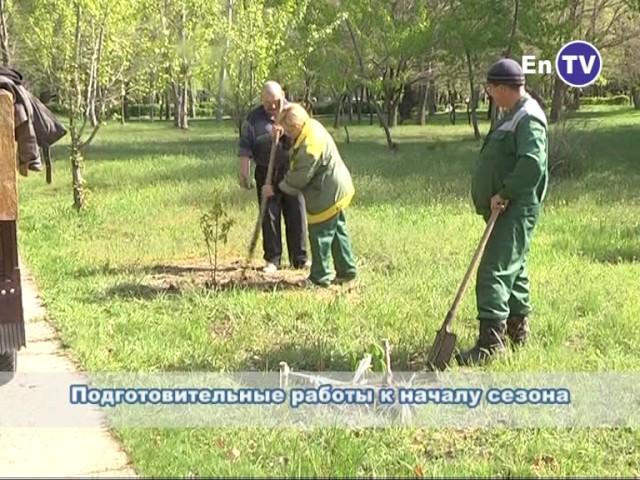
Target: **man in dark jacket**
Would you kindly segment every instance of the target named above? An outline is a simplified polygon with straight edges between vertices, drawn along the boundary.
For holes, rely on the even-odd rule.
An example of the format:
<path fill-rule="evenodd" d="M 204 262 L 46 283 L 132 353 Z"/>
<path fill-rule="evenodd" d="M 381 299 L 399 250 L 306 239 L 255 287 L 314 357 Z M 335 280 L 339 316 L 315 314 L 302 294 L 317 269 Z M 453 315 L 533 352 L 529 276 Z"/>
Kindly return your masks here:
<path fill-rule="evenodd" d="M 282 252 L 281 227 L 281 216 L 284 217 L 290 264 L 295 268 L 303 268 L 308 260 L 305 246 L 306 230 L 305 205 L 302 195 L 292 195 L 281 191 L 277 186 L 284 177 L 289 167 L 289 152 L 292 142 L 285 136 L 281 140 L 277 148 L 272 183 L 275 195 L 268 200 L 266 213 L 262 225 L 264 260 L 266 261 L 265 272 L 273 273 L 280 267 Z M 274 135 L 275 118 L 282 109 L 286 102 L 282 88 L 278 83 L 271 81 L 265 83 L 261 96 L 262 104 L 251 111 L 243 123 L 239 143 L 239 180 L 242 187 L 252 188 L 250 177 L 250 165 L 252 159 L 255 165 L 255 181 L 257 185 L 258 205 L 261 201 L 262 189 L 266 180 L 270 152 Z"/>

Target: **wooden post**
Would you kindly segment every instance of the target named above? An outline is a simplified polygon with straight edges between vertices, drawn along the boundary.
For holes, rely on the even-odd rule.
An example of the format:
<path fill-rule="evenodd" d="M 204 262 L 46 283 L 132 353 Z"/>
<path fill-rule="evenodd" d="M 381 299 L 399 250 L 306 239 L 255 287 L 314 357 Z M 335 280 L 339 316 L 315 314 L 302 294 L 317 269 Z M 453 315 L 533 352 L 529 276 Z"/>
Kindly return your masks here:
<path fill-rule="evenodd" d="M 13 104 L 13 97 L 8 91 L 0 90 L 0 221 L 15 221 L 17 218 L 17 200 L 16 177 L 15 142 Z"/>
<path fill-rule="evenodd" d="M 14 104 L 12 95 L 8 91 L 0 90 L 0 353 L 12 352 L 26 345 L 22 304 L 20 274 L 18 258 L 16 225 L 17 217 L 16 155 L 14 120 Z"/>

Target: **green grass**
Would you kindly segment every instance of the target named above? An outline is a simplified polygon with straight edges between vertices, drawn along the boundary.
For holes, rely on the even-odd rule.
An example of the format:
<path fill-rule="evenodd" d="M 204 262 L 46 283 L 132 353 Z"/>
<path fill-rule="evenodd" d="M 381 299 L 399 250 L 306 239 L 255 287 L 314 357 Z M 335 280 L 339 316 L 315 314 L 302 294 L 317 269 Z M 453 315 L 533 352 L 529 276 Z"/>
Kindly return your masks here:
<path fill-rule="evenodd" d="M 222 252 L 227 259 L 243 258 L 256 213 L 255 192 L 241 191 L 235 182 L 235 144 L 232 126 L 197 120 L 189 132 L 180 132 L 163 122 L 107 126 L 89 150 L 85 173 L 91 193 L 89 210 L 79 215 L 71 207 L 70 175 L 65 146 L 56 147 L 53 185 L 36 175 L 21 182 L 20 252 L 33 271 L 51 317 L 71 355 L 88 371 L 239 370 L 275 370 L 282 359 L 297 369 L 351 370 L 366 351 L 386 336 L 395 347 L 393 360 L 396 370 L 418 368 L 448 308 L 481 233 L 484 224 L 473 212 L 469 197 L 470 172 L 479 146 L 460 114 L 458 126 L 447 125 L 444 116 L 428 127 L 400 126 L 392 132 L 401 149 L 396 155 L 386 151 L 382 130 L 366 125 L 349 127 L 353 143 L 346 145 L 342 129 L 335 136 L 356 183 L 357 197 L 346 215 L 363 281 L 359 293 L 332 298 L 305 291 L 259 292 L 239 289 L 217 293 L 197 290 L 172 295 L 141 287 L 149 267 L 207 256 L 198 221 L 214 188 L 221 189 L 236 223 Z M 640 282 L 640 165 L 638 161 L 640 113 L 624 108 L 591 107 L 574 115 L 581 128 L 579 147 L 588 155 L 575 178 L 553 179 L 548 200 L 534 239 L 530 262 L 535 311 L 530 345 L 485 367 L 489 371 L 637 371 L 640 367 Z M 639 431 L 618 429 L 538 430 L 337 430 L 184 429 L 180 430 L 124 429 L 117 432 L 141 475 L 300 475 L 369 476 L 392 475 L 640 475 Z M 473 292 L 469 292 L 454 326 L 462 345 L 472 344 L 476 333 Z M 234 447 L 241 453 L 237 458 L 229 453 Z"/>

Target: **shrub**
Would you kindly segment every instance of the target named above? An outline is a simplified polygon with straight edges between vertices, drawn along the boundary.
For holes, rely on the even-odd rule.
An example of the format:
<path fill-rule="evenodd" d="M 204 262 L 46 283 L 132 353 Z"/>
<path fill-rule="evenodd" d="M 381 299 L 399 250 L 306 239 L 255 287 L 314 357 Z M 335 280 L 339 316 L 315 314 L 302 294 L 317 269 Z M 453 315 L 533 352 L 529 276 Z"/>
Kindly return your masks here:
<path fill-rule="evenodd" d="M 557 177 L 574 177 L 580 173 L 587 157 L 587 134 L 584 130 L 584 123 L 580 123 L 573 121 L 562 120 L 552 125 L 549 132 L 549 153 L 548 162 L 550 175 L 552 178 Z"/>

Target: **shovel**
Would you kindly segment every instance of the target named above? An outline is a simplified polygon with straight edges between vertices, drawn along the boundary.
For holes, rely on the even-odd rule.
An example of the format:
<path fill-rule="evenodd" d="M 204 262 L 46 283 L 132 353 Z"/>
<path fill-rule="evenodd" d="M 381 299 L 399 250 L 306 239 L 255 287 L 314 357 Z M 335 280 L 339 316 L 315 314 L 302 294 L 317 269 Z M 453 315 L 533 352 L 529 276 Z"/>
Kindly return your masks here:
<path fill-rule="evenodd" d="M 266 212 L 268 202 L 268 198 L 261 194 L 261 201 L 259 214 L 250 240 L 248 251 L 247 264 L 249 264 L 253 257 L 257 244 L 258 239 L 260 232 L 263 219 Z M 269 160 L 265 182 L 265 185 L 271 185 L 272 181 L 276 154 L 281 132 L 277 129 L 276 135 L 272 143 L 271 147 Z"/>
<path fill-rule="evenodd" d="M 494 210 L 486 226 L 484 233 L 476 250 L 462 282 L 459 287 L 453 303 L 449 310 L 432 346 L 427 358 L 427 365 L 432 370 L 442 370 L 446 369 L 450 362 L 456 345 L 456 335 L 451 332 L 451 326 L 457 312 L 460 303 L 470 281 L 472 273 L 476 268 L 484 252 L 487 243 L 501 210 Z"/>

